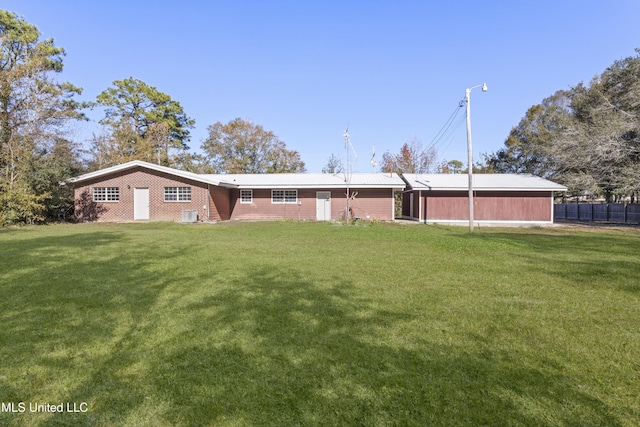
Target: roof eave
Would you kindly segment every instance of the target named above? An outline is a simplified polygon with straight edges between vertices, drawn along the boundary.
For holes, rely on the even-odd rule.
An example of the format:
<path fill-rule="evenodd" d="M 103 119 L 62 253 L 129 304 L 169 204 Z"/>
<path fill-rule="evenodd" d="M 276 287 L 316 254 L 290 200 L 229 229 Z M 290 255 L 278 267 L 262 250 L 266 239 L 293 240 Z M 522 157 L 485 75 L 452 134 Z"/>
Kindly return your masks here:
<path fill-rule="evenodd" d="M 339 185 L 333 184 L 325 185 L 327 184 L 277 184 L 265 185 L 257 184 L 259 185 L 247 184 L 236 184 L 237 188 L 244 189 L 347 189 L 347 184 L 341 184 Z M 364 184 L 366 185 L 358 184 L 353 184 L 348 186 L 350 189 L 404 189 L 406 185 L 382 185 Z"/>
<path fill-rule="evenodd" d="M 136 160 L 129 162 L 117 165 L 71 178 L 70 178 L 62 182 L 65 184 L 75 184 L 109 175 L 137 167 L 141 167 L 159 172 L 165 173 L 191 180 L 208 184 L 219 185 L 221 182 L 204 178 L 196 174 L 158 165 Z"/>
<path fill-rule="evenodd" d="M 473 189 L 475 191 L 521 191 L 523 192 L 550 191 L 567 192 L 567 187 L 557 188 L 519 188 L 497 187 L 480 187 L 474 186 Z M 411 190 L 420 191 L 468 191 L 468 187 L 410 187 Z"/>

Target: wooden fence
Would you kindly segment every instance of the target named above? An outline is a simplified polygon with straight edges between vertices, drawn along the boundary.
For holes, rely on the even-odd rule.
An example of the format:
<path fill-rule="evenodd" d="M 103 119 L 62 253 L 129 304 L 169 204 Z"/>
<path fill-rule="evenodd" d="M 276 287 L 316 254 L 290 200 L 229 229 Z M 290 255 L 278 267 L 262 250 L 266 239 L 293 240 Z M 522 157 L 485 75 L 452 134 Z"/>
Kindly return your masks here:
<path fill-rule="evenodd" d="M 597 221 L 620 223 L 640 223 L 640 204 L 625 204 L 603 203 L 592 204 L 590 203 L 571 203 L 567 204 L 554 204 L 554 219 L 558 220 Z"/>

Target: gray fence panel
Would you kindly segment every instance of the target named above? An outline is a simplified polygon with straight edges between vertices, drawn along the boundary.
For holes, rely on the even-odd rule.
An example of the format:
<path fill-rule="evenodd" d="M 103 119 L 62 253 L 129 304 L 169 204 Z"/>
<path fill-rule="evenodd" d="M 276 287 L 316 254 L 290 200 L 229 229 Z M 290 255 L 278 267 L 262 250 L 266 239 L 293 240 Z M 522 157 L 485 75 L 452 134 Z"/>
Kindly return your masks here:
<path fill-rule="evenodd" d="M 625 222 L 626 218 L 625 211 L 625 204 L 608 204 L 609 214 L 609 221 L 614 222 Z"/>
<path fill-rule="evenodd" d="M 592 205 L 590 204 L 578 204 L 578 219 L 581 220 L 585 221 L 589 221 L 593 220 L 592 215 Z"/>
<path fill-rule="evenodd" d="M 609 220 L 608 215 L 608 205 L 606 204 L 593 204 L 592 207 L 592 219 L 595 221 L 607 221 Z"/>
<path fill-rule="evenodd" d="M 565 219 L 566 217 L 567 205 L 565 204 L 554 204 L 554 219 Z"/>
<path fill-rule="evenodd" d="M 627 209 L 626 222 L 633 223 L 640 223 L 640 205 L 636 204 L 629 204 L 628 206 L 627 204 Z"/>
<path fill-rule="evenodd" d="M 635 223 L 640 224 L 640 204 L 606 204 L 602 203 L 594 204 L 580 203 L 582 204 L 571 203 L 567 204 L 558 204 L 554 205 L 554 219 L 562 219 L 586 221 L 598 221 L 622 223 Z"/>
<path fill-rule="evenodd" d="M 578 205 L 576 204 L 567 204 L 566 207 L 566 219 L 571 219 L 578 220 Z"/>

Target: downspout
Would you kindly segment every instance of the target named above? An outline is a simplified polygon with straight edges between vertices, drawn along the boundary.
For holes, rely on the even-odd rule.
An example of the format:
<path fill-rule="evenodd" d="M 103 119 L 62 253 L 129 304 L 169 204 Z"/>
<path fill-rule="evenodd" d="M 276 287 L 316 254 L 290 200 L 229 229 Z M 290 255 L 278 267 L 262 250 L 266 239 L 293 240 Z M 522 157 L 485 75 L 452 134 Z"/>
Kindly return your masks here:
<path fill-rule="evenodd" d="M 418 221 L 421 222 L 422 222 L 422 190 L 420 190 L 418 191 L 419 199 L 419 212 Z M 426 217 L 425 219 L 425 224 L 426 222 Z"/>
<path fill-rule="evenodd" d="M 392 198 L 391 196 L 392 202 L 392 221 L 395 221 L 395 189 L 391 188 Z"/>
<path fill-rule="evenodd" d="M 409 217 L 412 221 L 414 218 L 414 192 L 412 191 L 408 194 L 410 194 L 409 203 L 409 207 L 410 213 Z"/>
<path fill-rule="evenodd" d="M 424 223 L 427 224 L 428 222 L 428 197 L 429 193 L 427 191 L 427 193 L 424 197 Z"/>
<path fill-rule="evenodd" d="M 207 204 L 208 208 L 207 209 L 207 221 L 210 222 L 211 201 L 211 199 L 210 185 L 212 185 L 208 183 L 207 186 L 208 185 Z"/>

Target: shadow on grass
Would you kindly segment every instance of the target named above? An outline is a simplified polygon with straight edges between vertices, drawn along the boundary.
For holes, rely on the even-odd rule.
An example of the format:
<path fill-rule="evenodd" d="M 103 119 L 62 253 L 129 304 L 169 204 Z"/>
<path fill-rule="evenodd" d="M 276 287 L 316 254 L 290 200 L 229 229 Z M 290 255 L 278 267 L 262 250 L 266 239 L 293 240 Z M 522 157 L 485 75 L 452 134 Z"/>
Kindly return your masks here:
<path fill-rule="evenodd" d="M 0 262 L 0 289 L 4 297 L 0 302 L 0 402 L 24 402 L 33 404 L 71 402 L 89 402 L 90 413 L 0 413 L 0 425 L 103 425 L 119 417 L 121 407 L 123 411 L 145 398 L 136 386 L 130 387 L 117 369 L 135 365 L 141 355 L 133 352 L 140 328 L 163 291 L 177 279 L 158 266 L 167 265 L 180 254 L 173 249 L 154 248 L 154 257 L 147 256 L 149 249 L 131 240 L 125 232 L 84 232 L 58 236 L 15 239 L 10 246 L 3 248 L 3 256 Z M 99 409 L 99 400 L 110 394 L 121 397 L 117 406 Z"/>
<path fill-rule="evenodd" d="M 204 313 L 192 327 L 208 331 L 209 340 L 177 337 L 158 353 L 157 364 L 152 374 L 158 392 L 167 399 L 167 410 L 164 415 L 172 425 L 380 425 L 416 426 L 433 425 L 541 425 L 570 424 L 620 425 L 604 404 L 578 388 L 553 367 L 527 365 L 525 356 L 518 354 L 473 352 L 468 349 L 431 342 L 408 341 L 395 335 L 395 324 L 413 320 L 404 314 L 390 311 L 358 293 L 350 283 L 338 280 L 322 283 L 307 280 L 294 271 L 267 267 L 254 269 L 215 295 L 191 306 L 190 311 Z"/>
<path fill-rule="evenodd" d="M 174 269 L 171 264 L 182 255 L 172 249 L 142 248 L 123 234 L 93 233 L 35 242 L 29 263 L 40 266 L 36 273 L 23 266 L 8 266 L 16 282 L 8 285 L 15 301 L 3 304 L 0 359 L 6 379 L 0 379 L 0 401 L 89 402 L 88 414 L 47 414 L 39 416 L 0 414 L 0 422 L 17 425 L 165 425 L 188 426 L 213 425 L 396 425 L 401 426 L 448 425 L 621 425 L 619 415 L 563 374 L 563 368 L 517 352 L 497 352 L 482 346 L 447 345 L 427 332 L 433 325 L 416 326 L 418 339 L 403 337 L 401 327 L 417 320 L 402 312 L 391 310 L 350 282 L 328 274 L 326 279 L 305 278 L 299 271 L 272 265 L 238 264 L 242 269 L 233 277 Z M 114 244 L 123 249 L 103 259 L 81 256 L 95 245 Z M 44 286 L 30 286 L 26 279 L 47 280 L 53 289 L 43 294 Z M 49 253 L 48 247 L 61 249 L 59 253 Z"/>

